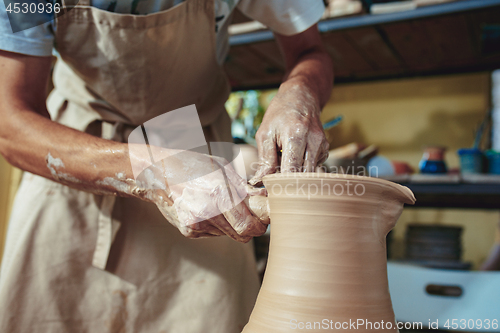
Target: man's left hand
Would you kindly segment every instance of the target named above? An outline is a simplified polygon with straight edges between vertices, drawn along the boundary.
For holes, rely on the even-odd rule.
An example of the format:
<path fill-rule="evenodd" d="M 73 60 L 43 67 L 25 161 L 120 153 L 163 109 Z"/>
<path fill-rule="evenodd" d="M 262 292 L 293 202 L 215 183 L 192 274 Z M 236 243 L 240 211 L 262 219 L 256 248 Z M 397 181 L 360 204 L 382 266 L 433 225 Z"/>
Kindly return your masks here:
<path fill-rule="evenodd" d="M 330 57 L 324 48 L 316 25 L 303 32 L 292 36 L 287 36 L 275 34 L 276 39 L 284 58 L 287 72 L 284 80 L 266 112 L 261 125 L 256 135 L 260 161 L 256 174 L 249 182 L 253 185 L 261 185 L 262 177 L 279 171 L 278 166 L 281 172 L 295 172 L 299 171 L 312 172 L 328 158 L 329 145 L 325 137 L 320 118 L 321 110 L 328 100 L 332 89 L 333 79 L 333 69 Z"/>
<path fill-rule="evenodd" d="M 316 98 L 308 92 L 308 88 L 297 83 L 290 86 L 283 85 L 267 110 L 262 124 L 257 132 L 256 139 L 260 154 L 260 164 L 255 177 L 249 182 L 253 185 L 258 184 L 265 175 L 275 173 L 280 166 L 280 172 L 311 172 L 325 161 L 328 155 L 329 146 L 324 133 L 320 119 L 320 107 Z"/>

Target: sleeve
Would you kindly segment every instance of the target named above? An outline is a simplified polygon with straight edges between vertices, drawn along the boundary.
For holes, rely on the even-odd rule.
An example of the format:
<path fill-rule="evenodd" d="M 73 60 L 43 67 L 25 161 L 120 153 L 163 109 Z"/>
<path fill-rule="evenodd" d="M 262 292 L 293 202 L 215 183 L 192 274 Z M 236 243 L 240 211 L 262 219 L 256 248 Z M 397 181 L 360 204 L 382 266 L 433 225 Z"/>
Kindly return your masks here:
<path fill-rule="evenodd" d="M 5 5 L 6 1 L 0 1 L 0 50 L 13 52 L 35 56 L 48 56 L 52 55 L 54 36 L 52 32 L 52 20 L 34 27 L 14 33 L 7 13 Z"/>
<path fill-rule="evenodd" d="M 325 10 L 324 2 L 321 0 L 241 0 L 238 5 L 238 9 L 247 16 L 262 23 L 268 27 L 273 31 L 285 35 L 292 35 L 297 34 L 306 30 L 313 25 L 318 22 Z"/>

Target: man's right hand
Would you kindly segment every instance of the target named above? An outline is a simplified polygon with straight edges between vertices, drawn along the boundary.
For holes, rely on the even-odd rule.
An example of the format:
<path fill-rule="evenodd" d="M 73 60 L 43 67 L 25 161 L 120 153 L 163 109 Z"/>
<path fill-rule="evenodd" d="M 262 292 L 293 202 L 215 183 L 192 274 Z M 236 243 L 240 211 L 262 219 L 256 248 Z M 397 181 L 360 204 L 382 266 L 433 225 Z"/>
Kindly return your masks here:
<path fill-rule="evenodd" d="M 266 194 L 265 189 L 256 189 L 250 186 L 246 182 L 225 159 L 189 151 L 179 151 L 165 150 L 162 152 L 155 151 L 155 156 L 161 156 L 161 160 L 143 171 L 136 181 L 139 188 L 145 188 L 148 193 L 145 197 L 156 204 L 167 220 L 181 231 L 184 236 L 194 238 L 226 235 L 240 242 L 247 242 L 253 237 L 262 235 L 268 226 L 251 213 L 245 202 L 246 197 Z M 141 163 L 143 158 L 131 153 L 131 161 Z M 149 156 L 143 156 L 147 160 Z"/>

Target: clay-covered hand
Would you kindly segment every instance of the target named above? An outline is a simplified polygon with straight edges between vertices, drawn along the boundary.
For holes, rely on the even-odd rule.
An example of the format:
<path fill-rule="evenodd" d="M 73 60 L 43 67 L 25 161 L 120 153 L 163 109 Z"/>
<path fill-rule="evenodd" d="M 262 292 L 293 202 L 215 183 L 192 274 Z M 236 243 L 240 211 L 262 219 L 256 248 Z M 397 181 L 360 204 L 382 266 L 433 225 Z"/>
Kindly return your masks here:
<path fill-rule="evenodd" d="M 252 188 L 246 182 L 225 159 L 189 151 L 169 151 L 161 160 L 146 168 L 136 180 L 139 188 L 144 189 L 140 196 L 155 203 L 168 221 L 180 230 L 183 235 L 190 238 L 195 238 L 226 235 L 240 242 L 247 242 L 253 237 L 262 235 L 267 230 L 267 225 L 262 222 L 250 212 L 245 202 L 248 196 L 265 195 L 265 190 Z M 161 155 L 156 151 L 155 156 Z"/>
<path fill-rule="evenodd" d="M 263 121 L 256 135 L 256 139 L 259 152 L 259 166 L 255 175 L 249 182 L 253 185 L 261 185 L 263 176 L 277 172 L 279 167 L 282 172 L 296 172 L 300 171 L 311 172 L 315 170 L 317 166 L 324 162 L 328 156 L 329 145 L 325 136 L 320 119 L 320 107 L 317 99 L 309 93 L 300 85 L 296 85 L 287 89 L 281 89 L 273 99 L 265 114 Z"/>

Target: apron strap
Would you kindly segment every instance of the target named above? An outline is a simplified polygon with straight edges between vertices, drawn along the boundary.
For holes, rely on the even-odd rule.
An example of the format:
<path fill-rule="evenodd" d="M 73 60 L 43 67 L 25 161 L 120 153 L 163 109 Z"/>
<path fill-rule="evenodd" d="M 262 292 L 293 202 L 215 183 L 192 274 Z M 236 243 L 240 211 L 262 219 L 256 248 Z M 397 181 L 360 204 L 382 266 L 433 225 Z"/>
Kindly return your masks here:
<path fill-rule="evenodd" d="M 105 270 L 110 252 L 111 246 L 121 225 L 120 222 L 112 219 L 112 214 L 116 198 L 115 196 L 103 196 L 103 197 L 98 218 L 98 229 L 96 246 L 93 257 L 92 265 L 98 269 Z M 122 123 L 111 124 L 104 122 L 102 124 L 101 136 L 106 139 L 118 141 L 123 125 Z"/>
<path fill-rule="evenodd" d="M 118 229 L 119 225 L 118 221 L 118 227 L 115 227 L 115 232 L 113 232 L 113 224 L 112 213 L 116 197 L 112 196 L 104 196 L 102 202 L 98 219 L 98 230 L 96 246 L 93 257 L 92 264 L 95 267 L 104 270 L 106 267 L 107 262 L 112 243 Z"/>
<path fill-rule="evenodd" d="M 213 0 L 208 1 L 206 0 L 184 0 L 184 1 L 188 7 L 192 10 L 198 11 L 203 11 L 207 10 L 211 14 L 213 11 L 213 15 L 215 15 L 215 9 L 213 10 L 209 9 L 211 8 L 213 9 L 214 4 Z M 215 25 L 215 20 L 214 23 Z"/>
<path fill-rule="evenodd" d="M 75 0 L 71 1 L 65 0 L 61 0 L 62 9 L 63 8 L 79 6 L 91 6 L 90 0 Z"/>
<path fill-rule="evenodd" d="M 61 3 L 61 12 L 55 15 L 56 19 L 59 16 L 66 14 L 67 12 L 73 8 L 78 6 L 81 7 L 87 7 L 91 6 L 90 2 L 92 1 L 88 0 L 60 0 Z M 59 2 L 59 0 L 56 0 L 56 2 Z"/>

